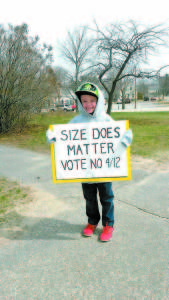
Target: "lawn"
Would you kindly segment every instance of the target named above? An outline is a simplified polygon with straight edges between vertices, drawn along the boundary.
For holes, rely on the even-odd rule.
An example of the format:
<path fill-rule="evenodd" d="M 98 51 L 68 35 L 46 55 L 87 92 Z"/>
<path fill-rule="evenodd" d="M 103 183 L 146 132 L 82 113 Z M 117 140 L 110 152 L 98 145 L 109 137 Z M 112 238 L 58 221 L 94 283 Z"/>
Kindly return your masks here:
<path fill-rule="evenodd" d="M 168 158 L 169 148 L 169 112 L 116 112 L 111 114 L 115 120 L 129 120 L 130 127 L 133 131 L 134 137 L 133 143 L 131 149 L 131 154 L 154 159 L 160 160 L 165 157 Z M 35 114 L 31 116 L 29 121 L 27 125 L 21 133 L 16 130 L 10 133 L 4 135 L 0 135 L 0 143 L 12 145 L 17 147 L 21 147 L 29 149 L 36 151 L 45 152 L 49 152 L 50 148 L 46 141 L 45 133 L 48 128 L 49 124 L 64 124 L 68 122 L 71 118 L 75 116 L 75 113 L 71 112 L 56 112 L 52 113 Z"/>
<path fill-rule="evenodd" d="M 9 214 L 13 211 L 14 211 L 15 206 L 17 206 L 26 203 L 31 200 L 30 188 L 28 187 L 24 187 L 20 186 L 17 182 L 7 180 L 7 179 L 0 177 L 0 225 L 6 222 L 10 221 L 9 219 L 8 221 Z"/>
<path fill-rule="evenodd" d="M 128 119 L 131 127 L 133 131 L 134 137 L 133 143 L 131 149 L 131 153 L 134 155 L 138 155 L 144 157 L 153 158 L 159 160 L 164 157 L 169 157 L 169 112 L 137 112 L 133 113 L 115 113 L 116 117 L 114 118 L 117 120 Z"/>

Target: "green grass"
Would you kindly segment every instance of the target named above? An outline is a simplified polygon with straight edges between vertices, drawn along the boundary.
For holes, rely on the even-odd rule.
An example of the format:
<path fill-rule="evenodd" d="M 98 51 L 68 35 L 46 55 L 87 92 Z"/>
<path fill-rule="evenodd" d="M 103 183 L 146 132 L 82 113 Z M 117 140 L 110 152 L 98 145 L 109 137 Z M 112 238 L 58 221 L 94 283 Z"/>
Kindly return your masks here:
<path fill-rule="evenodd" d="M 30 117 L 30 119 L 25 127 L 21 133 L 18 129 L 14 130 L 10 133 L 0 135 L 0 143 L 28 149 L 43 152 L 49 152 L 49 146 L 46 142 L 46 134 L 45 136 L 46 131 L 51 124 L 63 124 L 67 123 L 70 119 L 74 117 L 75 115 L 74 113 L 66 112 L 61 112 L 57 113 L 51 113 L 35 114 Z"/>
<path fill-rule="evenodd" d="M 132 155 L 138 155 L 144 157 L 152 158 L 160 160 L 160 157 L 164 157 L 168 158 L 169 146 L 169 112 L 116 112 L 111 114 L 114 120 L 129 120 L 130 127 L 133 130 L 134 138 L 131 150 Z M 21 133 L 16 131 L 0 136 L 0 143 L 9 144 L 15 146 L 29 149 L 42 152 L 50 152 L 50 148 L 46 141 L 45 133 L 48 128 L 50 124 L 64 124 L 66 123 L 75 116 L 75 113 L 69 112 L 62 112 L 56 113 L 46 113 L 38 115 L 32 115 L 25 129 Z"/>
<path fill-rule="evenodd" d="M 134 136 L 133 145 L 132 143 L 131 151 L 133 155 L 139 155 L 145 157 L 150 157 L 156 159 L 160 159 L 160 154 L 165 157 L 169 150 L 169 112 L 136 112 L 134 113 L 116 113 L 111 115 L 117 120 L 123 120 L 128 119 L 130 124 L 130 128 L 132 128 Z"/>
<path fill-rule="evenodd" d="M 6 221 L 6 214 L 13 210 L 14 209 L 16 205 L 25 203 L 31 199 L 30 194 L 30 189 L 25 187 L 22 187 L 17 183 L 13 181 L 10 181 L 4 178 L 0 177 L 0 224 Z"/>

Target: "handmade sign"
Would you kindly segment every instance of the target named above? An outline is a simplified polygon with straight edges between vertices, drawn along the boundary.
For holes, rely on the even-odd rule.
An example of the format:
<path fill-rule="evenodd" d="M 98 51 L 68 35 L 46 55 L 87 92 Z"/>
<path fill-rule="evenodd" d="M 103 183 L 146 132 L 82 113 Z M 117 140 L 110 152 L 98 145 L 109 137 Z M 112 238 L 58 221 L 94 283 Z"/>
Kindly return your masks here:
<path fill-rule="evenodd" d="M 130 146 L 120 154 L 116 151 L 118 148 L 118 144 L 125 132 L 129 127 L 129 121 L 111 121 L 113 122 L 83 123 L 77 124 L 51 125 L 49 129 L 53 130 L 56 137 L 56 142 L 51 145 L 52 169 L 54 183 L 67 182 L 98 182 L 118 180 L 127 180 L 131 179 L 130 156 Z"/>

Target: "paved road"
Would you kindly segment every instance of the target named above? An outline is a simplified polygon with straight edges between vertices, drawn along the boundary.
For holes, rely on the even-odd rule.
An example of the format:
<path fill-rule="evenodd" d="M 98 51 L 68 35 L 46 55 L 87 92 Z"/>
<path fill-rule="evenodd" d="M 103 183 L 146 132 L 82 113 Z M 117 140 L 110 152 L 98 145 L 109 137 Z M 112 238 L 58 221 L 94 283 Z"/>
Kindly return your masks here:
<path fill-rule="evenodd" d="M 133 102 L 129 104 L 125 104 L 125 110 L 122 110 L 122 105 L 120 104 L 113 103 L 112 109 L 112 113 L 114 111 L 126 111 L 130 112 L 137 111 L 149 112 L 154 111 L 169 111 L 169 105 L 161 104 L 159 104 L 155 102 L 149 102 L 151 101 L 146 102 L 142 101 L 138 101 L 136 105 L 136 110 L 135 107 L 135 103 Z"/>
<path fill-rule="evenodd" d="M 133 179 L 129 182 L 114 182 L 115 199 L 115 217 L 116 221 L 113 239 L 110 243 L 99 243 L 98 238 L 101 228 L 101 224 L 93 238 L 83 238 L 80 233 L 86 222 L 85 213 L 85 207 L 80 184 L 64 184 L 54 185 L 51 181 L 50 156 L 4 146 L 0 146 L 0 176 L 5 176 L 31 186 L 39 191 L 40 199 L 30 205 L 24 212 L 23 225 L 22 230 L 1 230 L 1 234 L 9 240 L 0 249 L 1 272 L 0 299 L 20 300 L 27 299 L 119 299 L 160 299 L 168 299 L 168 247 L 169 217 L 168 200 L 169 190 L 168 186 L 169 178 L 169 171 L 133 170 Z"/>

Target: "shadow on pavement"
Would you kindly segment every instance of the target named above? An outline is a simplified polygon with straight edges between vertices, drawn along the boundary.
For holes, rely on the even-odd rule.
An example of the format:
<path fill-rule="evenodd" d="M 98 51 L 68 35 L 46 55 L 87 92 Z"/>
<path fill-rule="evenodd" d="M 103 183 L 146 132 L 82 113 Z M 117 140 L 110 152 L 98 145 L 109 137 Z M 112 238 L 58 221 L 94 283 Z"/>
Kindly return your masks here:
<path fill-rule="evenodd" d="M 32 240 L 36 239 L 49 240 L 75 240 L 79 237 L 72 237 L 72 234 L 76 234 L 80 235 L 84 226 L 79 224 L 72 224 L 68 222 L 57 219 L 51 218 L 36 218 L 24 217 L 16 213 L 8 213 L 8 219 L 12 220 L 13 218 L 13 223 L 5 223 L 0 226 L 0 236 L 13 240 Z"/>

